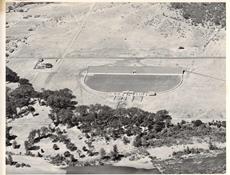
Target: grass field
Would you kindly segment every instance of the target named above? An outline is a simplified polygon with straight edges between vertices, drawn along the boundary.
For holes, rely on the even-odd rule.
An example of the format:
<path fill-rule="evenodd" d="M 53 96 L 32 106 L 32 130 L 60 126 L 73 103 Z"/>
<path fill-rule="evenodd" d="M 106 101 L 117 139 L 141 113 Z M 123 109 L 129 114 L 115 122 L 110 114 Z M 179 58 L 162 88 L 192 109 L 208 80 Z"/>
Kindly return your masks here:
<path fill-rule="evenodd" d="M 87 76 L 85 83 L 91 88 L 98 91 L 109 92 L 120 92 L 130 90 L 130 91 L 139 92 L 150 92 L 148 91 L 160 92 L 164 91 L 169 90 L 177 86 L 181 81 L 181 76 L 167 75 L 114 75 L 109 75 L 104 74 L 100 75 Z"/>

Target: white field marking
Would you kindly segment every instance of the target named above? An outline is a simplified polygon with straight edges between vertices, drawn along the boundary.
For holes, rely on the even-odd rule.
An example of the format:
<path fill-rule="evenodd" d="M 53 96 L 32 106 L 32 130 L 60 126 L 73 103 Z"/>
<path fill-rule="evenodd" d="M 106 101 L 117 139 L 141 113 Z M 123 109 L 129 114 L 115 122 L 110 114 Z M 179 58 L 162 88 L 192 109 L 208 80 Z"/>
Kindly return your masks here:
<path fill-rule="evenodd" d="M 134 75 L 132 76 L 139 75 L 160 75 L 164 76 L 167 75 L 171 76 L 182 75 L 182 73 L 134 73 L 136 74 L 130 73 L 108 73 L 105 72 L 101 73 L 87 73 L 87 76 L 100 75 L 106 75 L 104 74 L 109 75 Z"/>

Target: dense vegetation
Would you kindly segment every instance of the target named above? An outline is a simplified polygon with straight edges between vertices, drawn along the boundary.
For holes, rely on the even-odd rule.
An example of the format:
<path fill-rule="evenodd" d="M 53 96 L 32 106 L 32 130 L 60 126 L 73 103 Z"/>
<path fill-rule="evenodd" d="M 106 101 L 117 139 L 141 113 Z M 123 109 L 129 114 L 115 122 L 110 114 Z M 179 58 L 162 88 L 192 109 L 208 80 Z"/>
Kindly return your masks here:
<path fill-rule="evenodd" d="M 214 24 L 219 26 L 226 27 L 226 5 L 224 2 L 216 3 L 218 2 L 206 3 L 182 3 L 174 2 L 176 3 L 171 3 L 172 8 L 179 9 L 182 11 L 182 14 L 185 19 L 191 19 L 192 21 L 195 25 L 200 24 L 204 25 L 205 23 L 209 22 L 214 23 Z"/>
<path fill-rule="evenodd" d="M 11 82 L 18 82 L 19 81 L 19 77 L 16 72 L 12 71 L 10 68 L 6 67 L 6 81 Z"/>
<path fill-rule="evenodd" d="M 133 144 L 137 147 L 142 146 L 157 146 L 170 143 L 175 143 L 179 140 L 190 140 L 186 138 L 195 136 L 200 137 L 204 137 L 209 136 L 213 138 L 211 139 L 218 140 L 224 142 L 225 140 L 225 132 L 224 128 L 226 124 L 225 122 L 217 122 L 204 123 L 200 120 L 196 120 L 192 122 L 187 122 L 183 121 L 177 124 L 172 124 L 170 119 L 172 119 L 167 110 L 161 110 L 155 113 L 151 113 L 137 108 L 123 108 L 113 109 L 108 106 L 104 106 L 97 104 L 96 105 L 84 106 L 77 106 L 76 109 L 71 112 L 68 112 L 68 117 L 64 114 L 54 113 L 50 114 L 51 119 L 53 120 L 56 126 L 60 124 L 67 125 L 67 127 L 72 127 L 76 126 L 85 133 L 89 133 L 93 136 L 101 136 L 108 140 L 112 138 L 115 139 L 122 138 L 125 144 L 130 141 L 125 136 L 137 136 Z M 218 124 L 219 129 L 213 129 L 212 125 Z"/>

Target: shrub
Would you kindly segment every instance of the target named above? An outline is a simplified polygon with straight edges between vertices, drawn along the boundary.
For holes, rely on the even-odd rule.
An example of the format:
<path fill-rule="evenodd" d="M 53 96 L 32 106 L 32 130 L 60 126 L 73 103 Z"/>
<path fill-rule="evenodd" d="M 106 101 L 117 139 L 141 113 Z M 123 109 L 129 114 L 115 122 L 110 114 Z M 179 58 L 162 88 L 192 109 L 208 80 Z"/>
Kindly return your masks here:
<path fill-rule="evenodd" d="M 56 145 L 58 144 L 54 144 L 53 147 L 54 150 L 59 150 L 60 148 Z"/>

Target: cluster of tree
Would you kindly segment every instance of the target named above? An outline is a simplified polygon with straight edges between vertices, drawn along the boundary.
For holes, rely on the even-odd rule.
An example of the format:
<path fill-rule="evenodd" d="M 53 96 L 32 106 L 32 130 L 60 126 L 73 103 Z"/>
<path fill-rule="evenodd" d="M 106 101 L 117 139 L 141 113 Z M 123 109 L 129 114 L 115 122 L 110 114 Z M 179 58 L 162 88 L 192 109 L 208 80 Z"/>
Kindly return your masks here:
<path fill-rule="evenodd" d="M 41 139 L 46 138 L 50 136 L 51 136 L 50 129 L 47 127 L 43 126 L 43 127 L 40 128 L 42 129 L 35 129 L 30 132 L 28 136 L 28 139 L 24 141 L 24 145 L 25 149 L 27 155 L 31 155 L 31 150 L 37 150 L 41 147 L 33 145 L 41 140 Z"/>
<path fill-rule="evenodd" d="M 171 117 L 167 110 L 161 110 L 155 113 L 144 111 L 138 108 L 120 108 L 114 109 L 108 106 L 97 104 L 88 106 L 84 105 L 78 106 L 77 105 L 75 110 L 69 110 L 66 114 L 61 110 L 56 113 L 53 112 L 50 116 L 56 125 L 61 124 L 69 126 L 67 127 L 72 127 L 76 126 L 84 132 L 87 133 L 91 133 L 91 137 L 98 136 L 103 136 L 108 142 L 111 138 L 115 139 L 119 138 L 123 138 L 124 144 L 130 141 L 126 138 L 124 138 L 125 135 L 130 136 L 135 135 L 135 139 L 133 143 L 135 147 L 146 146 L 155 146 L 159 144 L 164 144 L 167 142 L 173 142 L 173 138 L 180 138 L 185 139 L 189 136 L 190 137 L 197 136 L 202 137 L 211 134 L 220 136 L 223 140 L 225 137 L 224 131 L 218 131 L 211 127 L 207 124 L 202 122 L 201 120 L 197 120 L 190 122 L 181 121 L 181 123 L 173 124 L 171 122 Z M 158 141 L 152 141 L 158 139 Z"/>
<path fill-rule="evenodd" d="M 51 159 L 50 163 L 51 162 L 53 164 L 58 166 L 63 165 L 74 166 L 78 163 L 78 159 L 75 158 L 73 154 L 72 155 L 69 151 L 65 151 L 63 155 L 59 154 L 58 154 L 55 156 L 51 156 L 50 160 Z"/>
<path fill-rule="evenodd" d="M 211 126 L 215 126 L 219 128 L 222 127 L 226 128 L 226 121 L 216 121 L 212 120 L 214 121 L 207 123 Z"/>
<path fill-rule="evenodd" d="M 7 89 L 6 94 L 6 117 L 14 119 L 22 116 L 23 113 L 28 111 L 29 112 L 35 112 L 35 109 L 31 106 L 29 105 L 33 105 L 34 101 L 32 99 L 37 97 L 38 95 L 37 91 L 34 90 L 33 86 L 29 82 L 27 79 L 19 79 L 19 85 L 16 89 L 12 90 Z M 22 110 L 24 106 L 25 107 L 27 108 L 23 111 L 25 112 L 18 113 L 17 110 L 18 108 L 21 112 L 21 108 Z"/>
<path fill-rule="evenodd" d="M 182 151 L 173 152 L 173 156 L 178 157 L 180 157 L 184 155 L 191 154 L 198 154 L 204 151 L 202 148 L 191 148 L 187 147 Z"/>
<path fill-rule="evenodd" d="M 42 92 L 39 92 L 35 91 L 31 83 L 27 79 L 23 78 L 21 78 L 13 71 L 10 68 L 6 67 L 6 80 L 12 82 L 18 82 L 19 86 L 15 89 L 11 90 L 7 87 L 6 94 L 6 117 L 9 118 L 17 118 L 21 116 L 21 115 L 17 113 L 17 109 L 21 110 L 23 107 L 27 107 L 25 111 L 34 112 L 35 112 L 35 109 L 31 106 L 29 105 L 33 104 L 33 100 L 32 99 L 36 98 L 40 101 L 42 100 L 46 101 L 47 105 L 51 107 L 54 113 L 56 113 L 64 118 L 64 116 L 69 117 L 69 115 L 72 115 L 72 110 L 75 109 L 75 104 L 76 106 L 77 102 L 72 100 L 76 97 L 72 95 L 72 91 L 68 89 L 67 88 L 55 91 L 47 90 L 42 90 Z"/>
<path fill-rule="evenodd" d="M 28 136 L 28 138 L 24 143 L 24 145 L 26 152 L 27 155 L 32 155 L 31 150 L 37 150 L 41 147 L 37 146 L 35 146 L 35 143 L 38 143 L 41 139 L 46 138 L 48 137 L 52 139 L 52 142 L 61 142 L 65 144 L 67 149 L 68 149 L 71 151 L 76 151 L 77 149 L 77 148 L 73 142 L 72 144 L 70 137 L 69 139 L 65 133 L 58 128 L 51 127 L 51 125 L 50 125 L 47 127 L 44 126 L 39 129 L 35 129 L 30 132 Z M 54 150 L 58 150 L 59 148 L 56 143 L 55 145 L 54 143 L 53 148 Z M 41 157 L 41 155 L 38 156 Z"/>
<path fill-rule="evenodd" d="M 54 133 L 51 134 L 50 137 L 52 140 L 52 142 L 61 142 L 65 144 L 67 149 L 69 149 L 71 151 L 76 151 L 77 149 L 77 148 L 75 144 L 71 142 L 71 139 L 67 137 L 67 135 L 60 132 L 56 134 Z M 58 150 L 59 148 L 58 149 L 57 145 L 54 145 L 54 150 Z"/>
<path fill-rule="evenodd" d="M 59 90 L 55 91 L 47 90 L 41 90 L 43 91 L 38 94 L 40 100 L 44 100 L 47 106 L 50 106 L 52 110 L 51 109 L 51 114 L 49 114 L 50 118 L 53 120 L 55 125 L 57 125 L 60 123 L 66 124 L 67 120 L 73 116 L 73 110 L 77 107 L 75 107 L 77 103 L 78 102 L 74 101 L 75 97 L 72 93 L 72 91 L 66 88 L 64 89 Z"/>
<path fill-rule="evenodd" d="M 173 2 L 175 3 L 171 3 L 172 8 L 179 9 L 182 11 L 182 16 L 186 19 L 191 19 L 192 21 L 195 25 L 200 24 L 204 25 L 204 23 L 209 22 L 211 22 L 215 24 L 215 25 L 219 25 L 223 27 L 226 27 L 226 5 L 224 2 L 214 3 L 183 3 Z"/>
<path fill-rule="evenodd" d="M 63 88 L 65 89 L 62 89 L 54 91 L 50 90 L 46 90 L 42 89 L 42 92 L 39 93 L 38 97 L 41 99 L 45 100 L 48 106 L 49 106 L 56 112 L 62 109 L 68 109 L 72 110 L 75 109 L 75 105 L 78 103 L 72 99 L 77 98 L 73 95 L 71 90 L 67 88 Z"/>
<path fill-rule="evenodd" d="M 99 135 L 103 136 L 107 138 L 112 136 L 114 139 L 121 138 L 125 134 L 129 135 L 127 136 L 136 135 L 141 133 L 145 130 L 148 130 L 156 132 L 160 132 L 163 128 L 171 126 L 171 117 L 167 110 L 161 110 L 156 113 L 152 113 L 136 108 L 130 108 L 126 109 L 124 108 L 120 108 L 114 109 L 108 106 L 103 106 L 99 104 L 94 105 L 86 106 L 85 105 L 77 106 L 74 111 L 72 110 L 67 112 L 61 110 L 56 113 L 53 112 L 50 117 L 56 125 L 61 124 L 66 125 L 69 127 L 79 126 L 77 127 L 86 133 L 90 132 L 94 136 Z M 129 142 L 126 137 L 123 142 Z"/>

